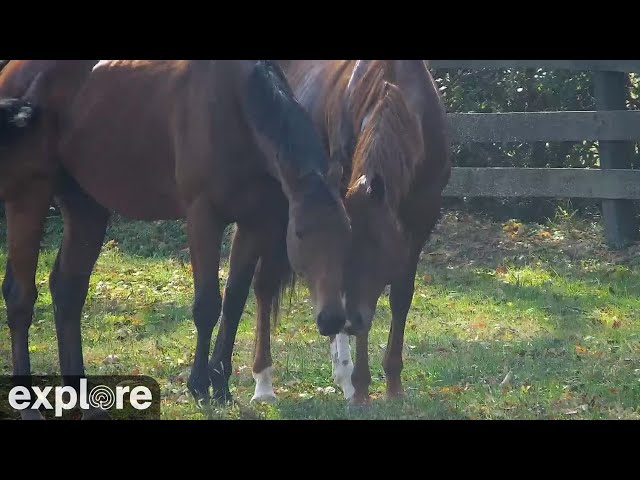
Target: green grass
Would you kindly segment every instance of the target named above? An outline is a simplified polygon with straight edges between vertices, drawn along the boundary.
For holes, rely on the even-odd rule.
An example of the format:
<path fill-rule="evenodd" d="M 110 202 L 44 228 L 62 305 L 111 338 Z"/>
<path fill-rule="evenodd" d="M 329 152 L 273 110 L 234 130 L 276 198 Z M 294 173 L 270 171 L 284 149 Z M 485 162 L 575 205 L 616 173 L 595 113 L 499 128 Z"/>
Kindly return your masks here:
<path fill-rule="evenodd" d="M 562 215 L 544 225 L 497 224 L 484 219 L 451 212 L 445 216 L 424 253 L 417 277 L 415 299 L 407 323 L 403 379 L 408 398 L 400 403 L 384 400 L 384 376 L 381 364 L 388 332 L 389 305 L 386 293 L 380 300 L 370 343 L 373 405 L 368 409 L 347 408 L 338 388 L 332 388 L 328 342 L 316 333 L 305 291 L 300 287 L 291 305 L 284 305 L 281 323 L 273 334 L 274 384 L 280 401 L 272 406 L 249 405 L 253 390 L 251 371 L 255 306 L 252 293 L 241 322 L 234 357 L 231 390 L 239 403 L 209 412 L 209 418 L 257 419 L 640 419 L 640 245 L 613 253 L 604 246 L 599 226 Z M 138 373 L 153 376 L 162 387 L 162 419 L 195 419 L 208 418 L 194 403 L 185 386 L 195 347 L 195 328 L 191 319 L 192 282 L 184 233 L 180 222 L 141 223 L 114 221 L 93 277 L 83 319 L 85 363 L 89 374 Z M 31 336 L 33 373 L 57 374 L 57 351 L 47 278 L 59 241 L 60 221 L 50 220 L 38 272 L 39 295 Z M 0 309 L 0 370 L 6 375 L 11 371 L 9 334 L 4 303 Z M 5 262 L 4 240 L 0 237 L 0 264 Z M 115 364 L 103 362 L 110 355 L 118 356 Z M 220 270 L 224 280 L 229 266 L 224 262 Z M 228 239 L 223 250 L 228 254 Z"/>

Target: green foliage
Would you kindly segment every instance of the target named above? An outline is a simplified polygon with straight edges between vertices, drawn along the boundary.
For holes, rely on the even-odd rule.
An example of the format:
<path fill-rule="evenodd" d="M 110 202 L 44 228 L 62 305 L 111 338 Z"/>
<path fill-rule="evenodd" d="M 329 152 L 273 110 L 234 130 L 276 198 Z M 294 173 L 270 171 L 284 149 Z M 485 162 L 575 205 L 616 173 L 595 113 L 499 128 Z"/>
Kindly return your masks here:
<path fill-rule="evenodd" d="M 486 113 L 596 110 L 591 72 L 554 71 L 542 69 L 516 70 L 505 69 L 465 70 L 438 70 L 433 72 L 449 112 L 464 113 Z M 573 142 L 453 145 L 454 165 L 462 167 L 598 168 L 599 164 L 597 142 Z M 567 205 L 566 201 L 534 199 L 473 199 L 465 202 L 455 200 L 448 202 L 450 206 L 465 206 L 473 210 L 496 214 L 502 218 L 516 217 L 539 221 L 551 216 L 559 205 Z M 639 103 L 640 84 L 637 76 L 630 75 L 628 108 L 637 109 Z M 572 207 L 584 211 L 592 211 L 600 205 L 598 201 L 573 201 Z M 640 155 L 636 154 L 633 160 L 633 167 L 640 166 Z"/>

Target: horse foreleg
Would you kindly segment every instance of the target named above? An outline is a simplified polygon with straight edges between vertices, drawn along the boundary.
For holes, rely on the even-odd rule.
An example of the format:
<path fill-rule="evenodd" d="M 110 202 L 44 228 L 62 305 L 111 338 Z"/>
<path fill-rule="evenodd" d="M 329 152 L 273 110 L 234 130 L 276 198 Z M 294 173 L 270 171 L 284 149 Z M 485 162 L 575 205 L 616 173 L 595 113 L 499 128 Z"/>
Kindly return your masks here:
<path fill-rule="evenodd" d="M 401 374 L 403 367 L 402 353 L 404 344 L 404 335 L 407 316 L 412 303 L 415 286 L 415 279 L 420 253 L 425 241 L 421 239 L 416 240 L 412 248 L 405 272 L 395 281 L 391 284 L 390 293 L 390 304 L 392 316 L 390 329 L 383 364 L 387 385 L 387 399 L 404 397 L 404 392 L 401 380 Z"/>
<path fill-rule="evenodd" d="M 84 194 L 80 189 L 73 185 L 65 190 L 59 197 L 64 223 L 63 239 L 52 271 L 49 278 L 49 283 L 54 309 L 54 313 L 58 344 L 60 368 L 65 386 L 70 386 L 79 391 L 79 379 L 85 375 L 83 359 L 81 331 L 81 318 L 86 299 L 91 274 L 100 252 L 104 238 L 109 217 L 108 211 Z M 103 411 L 83 411 L 83 418 L 95 417 Z"/>
<path fill-rule="evenodd" d="M 192 202 L 187 211 L 187 232 L 190 251 L 195 293 L 192 311 L 197 333 L 197 340 L 194 363 L 187 383 L 190 391 L 197 400 L 208 404 L 210 380 L 207 367 L 212 333 L 220 315 L 222 299 L 220 291 L 219 280 L 220 247 L 224 231 L 225 225 L 221 220 L 217 219 L 209 201 L 205 196 L 200 196 Z"/>
<path fill-rule="evenodd" d="M 41 182 L 34 182 L 24 189 L 20 196 L 7 201 L 5 207 L 8 241 L 8 254 L 5 277 L 2 286 L 2 292 L 7 306 L 7 318 L 11 336 L 13 371 L 17 383 L 26 387 L 30 387 L 31 368 L 29 350 L 29 329 L 32 323 L 35 303 L 38 295 L 35 278 L 44 223 L 50 202 L 52 190 L 50 182 L 45 180 Z M 38 410 L 25 409 L 20 411 L 23 419 L 43 419 Z"/>
<path fill-rule="evenodd" d="M 232 355 L 238 327 L 245 306 L 258 259 L 258 238 L 254 231 L 239 224 L 232 242 L 229 275 L 222 305 L 222 315 L 214 349 L 209 365 L 209 373 L 213 389 L 213 396 L 215 400 L 222 403 L 231 401 L 232 397 L 229 391 L 229 380 L 232 369 Z"/>
<path fill-rule="evenodd" d="M 352 378 L 354 393 L 350 403 L 358 405 L 364 405 L 368 404 L 370 400 L 369 395 L 369 387 L 371 383 L 371 376 L 369 364 L 368 348 L 369 328 L 356 336 L 356 358 Z"/>
<path fill-rule="evenodd" d="M 340 333 L 330 338 L 330 346 L 332 365 L 332 376 L 335 384 L 339 386 L 342 390 L 346 400 L 351 400 L 355 391 L 352 382 L 352 376 L 354 368 L 354 364 L 352 360 L 348 335 L 344 333 Z"/>

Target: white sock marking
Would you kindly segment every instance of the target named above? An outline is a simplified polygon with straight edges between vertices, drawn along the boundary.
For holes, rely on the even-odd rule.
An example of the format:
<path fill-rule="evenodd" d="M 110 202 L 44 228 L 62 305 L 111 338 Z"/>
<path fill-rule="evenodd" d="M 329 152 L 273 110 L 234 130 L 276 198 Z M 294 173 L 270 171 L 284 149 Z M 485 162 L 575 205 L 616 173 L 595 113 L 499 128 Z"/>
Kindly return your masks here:
<path fill-rule="evenodd" d="M 256 383 L 254 395 L 251 400 L 251 402 L 263 402 L 272 403 L 277 399 L 273 389 L 272 380 L 273 367 L 268 367 L 259 373 L 251 372 Z"/>
<path fill-rule="evenodd" d="M 338 333 L 330 344 L 332 363 L 332 373 L 334 382 L 342 389 L 345 399 L 349 400 L 354 395 L 355 390 L 352 384 L 351 377 L 354 367 L 350 352 L 349 335 L 342 333 Z"/>

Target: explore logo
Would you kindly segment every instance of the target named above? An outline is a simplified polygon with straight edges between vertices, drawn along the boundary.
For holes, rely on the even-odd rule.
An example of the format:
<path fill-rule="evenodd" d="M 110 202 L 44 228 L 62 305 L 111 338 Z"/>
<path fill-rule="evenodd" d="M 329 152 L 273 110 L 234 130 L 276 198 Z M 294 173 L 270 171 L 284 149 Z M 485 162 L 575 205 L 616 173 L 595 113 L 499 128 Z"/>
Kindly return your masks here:
<path fill-rule="evenodd" d="M 75 378 L 73 382 L 63 382 L 61 377 L 48 376 L 44 377 L 5 377 L 0 380 L 0 391 L 2 395 L 0 410 L 0 419 L 6 414 L 10 417 L 26 409 L 38 410 L 45 416 L 52 413 L 55 418 L 62 418 L 65 412 L 79 409 L 80 411 L 99 410 L 108 412 L 110 418 L 135 419 L 159 419 L 160 390 L 157 382 L 149 377 L 143 376 L 105 376 L 81 378 Z"/>

